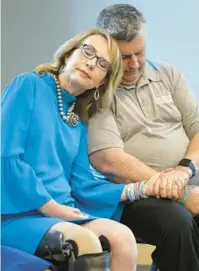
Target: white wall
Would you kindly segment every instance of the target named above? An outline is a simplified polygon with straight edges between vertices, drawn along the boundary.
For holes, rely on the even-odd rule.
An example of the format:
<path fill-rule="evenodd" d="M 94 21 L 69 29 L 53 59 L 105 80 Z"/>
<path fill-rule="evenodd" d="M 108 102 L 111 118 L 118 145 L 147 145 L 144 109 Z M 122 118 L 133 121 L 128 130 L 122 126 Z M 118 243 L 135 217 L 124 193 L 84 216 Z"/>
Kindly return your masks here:
<path fill-rule="evenodd" d="M 134 5 L 143 12 L 147 21 L 148 43 L 148 58 L 155 60 L 163 60 L 177 65 L 184 73 L 199 97 L 199 80 L 197 80 L 199 73 L 199 1 L 195 0 L 184 1 L 180 0 L 133 0 L 135 1 L 97 0 L 2 0 L 2 84 L 3 86 L 16 74 L 23 71 L 33 69 L 36 65 L 47 61 L 51 61 L 53 53 L 60 44 L 80 31 L 95 26 L 96 18 L 101 9 L 111 4 L 120 3 L 128 3 Z"/>

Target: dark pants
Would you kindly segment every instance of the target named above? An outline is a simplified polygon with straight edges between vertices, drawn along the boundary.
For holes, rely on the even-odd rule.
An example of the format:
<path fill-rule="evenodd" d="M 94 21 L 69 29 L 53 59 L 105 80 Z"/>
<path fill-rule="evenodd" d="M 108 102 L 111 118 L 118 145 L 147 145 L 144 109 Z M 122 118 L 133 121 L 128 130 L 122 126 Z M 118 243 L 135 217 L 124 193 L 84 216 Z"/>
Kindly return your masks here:
<path fill-rule="evenodd" d="M 148 244 L 156 246 L 155 250 L 152 254 L 152 259 L 160 271 L 199 271 L 199 216 L 193 218 L 190 212 L 178 203 L 175 201 L 151 198 L 145 200 L 141 200 L 134 203 L 126 203 L 121 220 L 122 223 L 129 227 L 137 238 Z"/>

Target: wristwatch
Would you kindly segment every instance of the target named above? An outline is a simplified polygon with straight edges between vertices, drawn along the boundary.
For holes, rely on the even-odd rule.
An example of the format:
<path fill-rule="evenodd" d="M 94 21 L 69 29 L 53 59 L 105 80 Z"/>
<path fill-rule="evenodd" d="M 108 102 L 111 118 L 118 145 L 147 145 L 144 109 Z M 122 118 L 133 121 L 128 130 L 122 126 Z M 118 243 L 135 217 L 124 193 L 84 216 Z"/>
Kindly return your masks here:
<path fill-rule="evenodd" d="M 193 163 L 190 159 L 185 158 L 181 160 L 178 165 L 186 167 L 189 167 L 190 168 L 192 172 L 192 176 L 190 177 L 193 177 L 195 175 L 196 171 L 195 165 Z"/>

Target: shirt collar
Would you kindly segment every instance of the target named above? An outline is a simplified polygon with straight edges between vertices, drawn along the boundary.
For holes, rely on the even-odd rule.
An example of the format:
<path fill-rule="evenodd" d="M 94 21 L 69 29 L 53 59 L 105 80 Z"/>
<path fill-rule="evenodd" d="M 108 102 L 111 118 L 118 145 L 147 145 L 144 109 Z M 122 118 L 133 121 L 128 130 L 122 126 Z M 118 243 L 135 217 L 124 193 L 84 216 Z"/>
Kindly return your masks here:
<path fill-rule="evenodd" d="M 143 75 L 141 77 L 137 85 L 137 86 L 132 85 L 130 86 L 120 84 L 119 89 L 124 89 L 128 90 L 143 87 L 145 85 L 149 84 L 151 82 L 158 82 L 162 80 L 161 76 L 160 75 L 159 68 L 157 64 L 149 60 L 147 60 L 146 63 Z"/>

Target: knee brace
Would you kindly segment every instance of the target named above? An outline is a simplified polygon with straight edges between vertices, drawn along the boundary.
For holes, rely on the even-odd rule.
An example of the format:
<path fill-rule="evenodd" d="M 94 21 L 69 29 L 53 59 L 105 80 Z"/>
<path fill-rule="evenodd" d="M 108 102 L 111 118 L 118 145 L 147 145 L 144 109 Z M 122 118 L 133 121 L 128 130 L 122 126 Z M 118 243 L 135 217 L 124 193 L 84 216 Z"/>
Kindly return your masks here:
<path fill-rule="evenodd" d="M 64 264 L 67 266 L 69 258 L 76 258 L 78 254 L 78 247 L 75 241 L 71 240 L 64 240 L 64 236 L 63 233 L 55 230 L 50 229 L 44 236 L 41 241 L 36 251 L 35 255 L 51 262 L 55 265 L 59 265 Z"/>
<path fill-rule="evenodd" d="M 68 264 L 68 271 L 83 271 L 81 270 L 88 271 L 94 271 L 92 270 L 99 271 L 111 271 L 111 260 L 110 253 L 109 253 L 111 248 L 110 244 L 108 240 L 105 236 L 101 235 L 99 238 L 103 251 L 103 252 L 98 253 L 86 254 L 79 256 L 76 258 L 70 258 Z"/>
<path fill-rule="evenodd" d="M 78 248 L 77 243 L 73 240 L 64 240 L 64 234 L 59 231 L 50 229 L 44 236 L 39 245 L 36 251 L 35 255 L 51 262 L 58 267 L 58 270 L 67 270 L 71 271 L 82 270 L 92 270 L 93 266 L 99 271 L 104 270 L 110 271 L 110 255 L 109 253 L 111 249 L 110 244 L 108 240 L 105 236 L 101 235 L 99 238 L 102 248 L 105 252 L 94 254 L 88 254 L 77 257 L 78 253 Z"/>
<path fill-rule="evenodd" d="M 102 250 L 108 252 L 109 254 L 111 250 L 111 246 L 109 241 L 104 235 L 100 235 L 102 236 L 99 236 L 99 238 L 102 248 Z"/>

